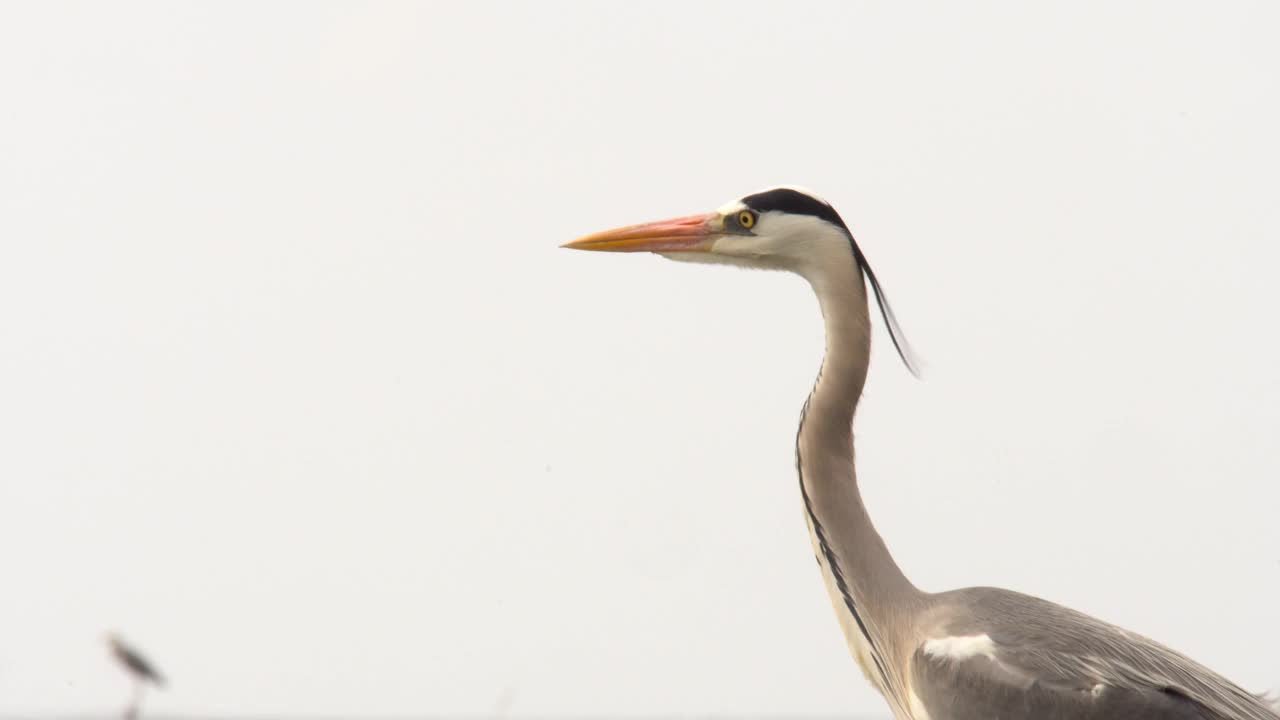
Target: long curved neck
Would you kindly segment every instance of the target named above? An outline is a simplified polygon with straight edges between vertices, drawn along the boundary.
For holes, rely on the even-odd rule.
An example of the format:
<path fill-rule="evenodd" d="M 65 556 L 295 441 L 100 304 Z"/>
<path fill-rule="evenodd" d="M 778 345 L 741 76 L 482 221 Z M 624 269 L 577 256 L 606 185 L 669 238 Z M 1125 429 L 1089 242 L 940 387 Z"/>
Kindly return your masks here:
<path fill-rule="evenodd" d="M 853 263 L 841 263 L 834 269 L 831 263 L 809 278 L 819 300 L 826 327 L 826 351 L 821 371 L 806 406 L 797 437 L 798 463 L 806 507 L 812 523 L 821 528 L 820 539 L 826 542 L 826 551 L 845 586 L 850 610 L 872 624 L 887 624 L 908 599 L 920 594 L 899 569 L 869 517 L 859 492 L 854 459 L 852 421 L 866 378 L 870 353 L 870 323 L 867 293 L 860 269 Z"/>

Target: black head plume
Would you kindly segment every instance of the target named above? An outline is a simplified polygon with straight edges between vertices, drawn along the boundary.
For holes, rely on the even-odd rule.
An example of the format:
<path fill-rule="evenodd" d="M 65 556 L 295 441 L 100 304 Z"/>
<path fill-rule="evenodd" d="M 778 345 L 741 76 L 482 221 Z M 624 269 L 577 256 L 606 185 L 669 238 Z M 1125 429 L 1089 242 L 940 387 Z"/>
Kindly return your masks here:
<path fill-rule="evenodd" d="M 772 189 L 746 196 L 741 200 L 746 206 L 759 213 L 778 211 L 796 215 L 809 215 L 825 221 L 841 229 L 848 238 L 854 257 L 872 290 L 896 351 L 906 367 L 915 377 L 920 377 L 920 370 L 918 361 L 880 283 L 862 251 L 844 221 L 830 204 L 806 192 L 786 187 Z"/>

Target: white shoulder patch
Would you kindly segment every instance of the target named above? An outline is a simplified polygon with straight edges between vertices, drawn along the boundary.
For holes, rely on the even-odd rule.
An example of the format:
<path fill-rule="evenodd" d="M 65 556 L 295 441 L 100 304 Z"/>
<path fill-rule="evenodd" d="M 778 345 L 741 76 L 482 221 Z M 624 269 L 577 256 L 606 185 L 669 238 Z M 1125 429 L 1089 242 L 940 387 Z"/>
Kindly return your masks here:
<path fill-rule="evenodd" d="M 983 634 L 968 636 L 952 636 L 927 640 L 923 645 L 923 649 L 926 655 L 933 657 L 954 660 L 965 660 L 975 657 L 981 656 L 994 659 L 995 647 L 993 642 L 988 635 Z"/>

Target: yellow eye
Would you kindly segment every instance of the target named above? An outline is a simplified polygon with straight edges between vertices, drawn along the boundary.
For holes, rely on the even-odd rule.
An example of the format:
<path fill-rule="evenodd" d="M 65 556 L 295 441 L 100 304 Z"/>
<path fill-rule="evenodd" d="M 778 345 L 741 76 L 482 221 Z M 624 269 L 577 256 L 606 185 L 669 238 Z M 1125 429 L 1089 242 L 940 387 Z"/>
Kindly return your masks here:
<path fill-rule="evenodd" d="M 754 226 L 756 219 L 755 215 L 749 211 L 741 211 L 738 216 L 738 221 L 741 226 L 746 229 L 750 229 Z"/>

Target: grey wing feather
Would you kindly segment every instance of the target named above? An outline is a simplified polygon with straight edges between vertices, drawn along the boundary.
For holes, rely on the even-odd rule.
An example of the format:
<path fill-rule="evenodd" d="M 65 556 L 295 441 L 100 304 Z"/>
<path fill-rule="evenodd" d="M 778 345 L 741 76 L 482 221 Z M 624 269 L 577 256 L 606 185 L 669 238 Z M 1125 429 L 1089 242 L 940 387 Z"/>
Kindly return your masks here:
<path fill-rule="evenodd" d="M 992 588 L 971 588 L 937 596 L 936 629 L 949 636 L 988 635 L 994 644 L 994 655 L 965 658 L 935 657 L 920 649 L 912 658 L 913 687 L 934 720 L 974 720 L 994 718 L 1005 720 L 1097 720 L 1116 718 L 1151 720 L 1280 720 L 1280 714 L 1259 698 L 1188 658 L 1142 636 L 1035 597 Z"/>
<path fill-rule="evenodd" d="M 1195 703 L 1180 696 L 1159 691 L 1105 688 L 1096 695 L 1090 686 L 1057 683 L 1035 678 L 986 657 L 976 657 L 958 661 L 931 657 L 921 650 L 913 657 L 913 679 L 917 694 L 927 710 L 929 720 L 1160 720 L 1212 720 Z"/>

